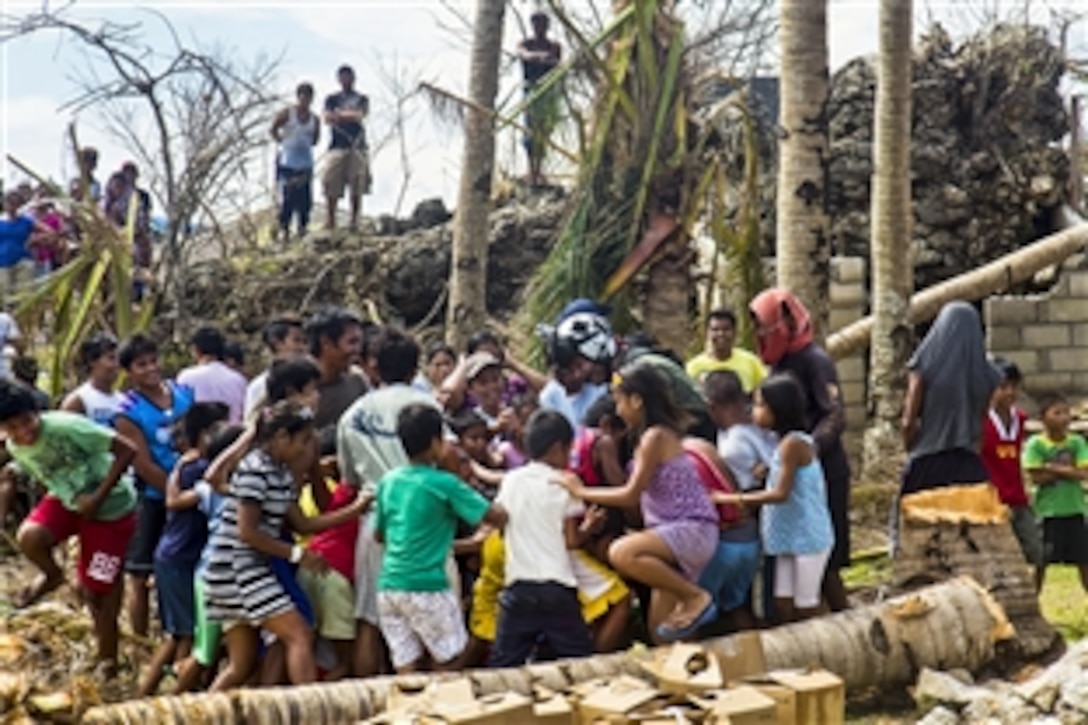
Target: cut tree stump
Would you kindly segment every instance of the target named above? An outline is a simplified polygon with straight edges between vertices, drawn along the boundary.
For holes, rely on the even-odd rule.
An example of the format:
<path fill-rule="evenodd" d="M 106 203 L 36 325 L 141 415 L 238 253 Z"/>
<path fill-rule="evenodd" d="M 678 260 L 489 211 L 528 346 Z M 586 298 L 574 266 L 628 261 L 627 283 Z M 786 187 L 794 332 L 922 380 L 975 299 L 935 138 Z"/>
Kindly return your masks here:
<path fill-rule="evenodd" d="M 1014 635 L 1008 620 L 996 600 L 973 580 L 963 577 L 870 606 L 760 633 L 768 668 L 801 668 L 819 664 L 843 678 L 849 692 L 896 687 L 911 684 L 922 667 L 977 671 L 993 661 L 998 643 Z M 433 675 L 414 675 L 292 687 L 238 690 L 230 693 L 154 698 L 92 708 L 80 721 L 87 724 L 203 723 L 207 725 L 245 722 L 253 725 L 297 723 L 352 723 L 382 712 L 392 683 L 407 689 L 420 689 Z M 626 674 L 646 678 L 642 663 L 653 656 L 653 650 L 634 651 L 502 670 L 478 670 L 466 672 L 479 696 L 510 691 L 530 695 L 535 684 L 560 693 L 583 681 Z M 709 651 L 735 652 L 740 643 L 729 636 L 702 642 Z"/>
<path fill-rule="evenodd" d="M 1009 522 L 1008 509 L 1001 504 L 993 487 L 987 484 L 955 486 L 921 492 L 903 497 L 900 503 L 899 548 L 892 563 L 893 588 L 899 592 L 965 575 L 977 580 L 1003 608 L 1016 633 L 1011 654 L 1024 658 L 1038 657 L 1059 644 L 1060 634 L 1042 617 L 1035 586 L 1034 569 L 1026 560 Z"/>

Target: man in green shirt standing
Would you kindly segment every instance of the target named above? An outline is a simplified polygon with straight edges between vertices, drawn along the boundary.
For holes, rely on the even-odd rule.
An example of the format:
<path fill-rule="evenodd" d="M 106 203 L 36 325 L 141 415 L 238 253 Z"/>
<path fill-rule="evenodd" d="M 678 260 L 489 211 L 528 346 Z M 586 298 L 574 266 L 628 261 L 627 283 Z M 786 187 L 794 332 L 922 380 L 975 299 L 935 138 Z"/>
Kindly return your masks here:
<path fill-rule="evenodd" d="M 435 467 L 445 454 L 444 423 L 441 413 L 431 405 L 410 404 L 398 415 L 397 434 L 411 463 L 388 472 L 378 481 L 375 535 L 385 545 L 378 583 L 378 610 L 380 630 L 388 644 L 393 665 L 398 674 L 415 671 L 427 653 L 436 670 L 458 669 L 468 638 L 461 607 L 447 577 L 445 563 L 451 552 L 458 518 L 473 526 L 485 523 L 501 527 L 507 519 L 504 509 L 491 503 L 458 477 Z"/>
<path fill-rule="evenodd" d="M 1074 564 L 1078 566 L 1083 589 L 1088 592 L 1088 528 L 1085 524 L 1086 504 L 1083 484 L 1088 478 L 1088 442 L 1078 434 L 1069 432 L 1070 409 L 1067 401 L 1061 395 L 1050 395 L 1040 398 L 1040 413 L 1045 432 L 1031 436 L 1025 444 L 1022 455 L 1022 464 L 1036 486 L 1034 505 L 1036 515 L 1042 519 L 1046 564 Z M 1041 589 L 1045 569 L 1040 568 L 1038 583 Z"/>
<path fill-rule="evenodd" d="M 59 411 L 39 413 L 31 390 L 20 383 L 0 380 L 0 430 L 6 437 L 6 448 L 18 467 L 44 486 L 48 493 L 23 523 L 17 534 L 18 547 L 42 573 L 17 597 L 16 606 L 26 607 L 62 584 L 65 576 L 53 557 L 53 550 L 75 534 L 80 544 L 78 567 L 79 586 L 92 614 L 104 676 L 116 671 L 118 635 L 117 620 L 121 602 L 123 565 L 126 548 L 135 528 L 136 491 L 131 480 L 123 475 L 135 455 L 135 446 L 116 432 L 81 415 Z"/>

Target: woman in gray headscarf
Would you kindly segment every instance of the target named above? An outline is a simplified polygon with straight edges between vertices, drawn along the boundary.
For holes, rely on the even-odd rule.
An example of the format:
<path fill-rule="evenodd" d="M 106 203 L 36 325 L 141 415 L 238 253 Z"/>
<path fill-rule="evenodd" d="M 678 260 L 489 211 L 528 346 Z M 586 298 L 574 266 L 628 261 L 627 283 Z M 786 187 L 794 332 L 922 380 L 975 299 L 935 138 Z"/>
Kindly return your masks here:
<path fill-rule="evenodd" d="M 966 302 L 952 302 L 942 308 L 935 322 L 908 363 L 909 377 L 903 415 L 902 428 L 908 459 L 900 495 L 948 485 L 985 482 L 988 476 L 979 454 L 983 421 L 992 393 L 1002 380 L 1001 372 L 987 360 L 982 327 L 977 311 Z"/>

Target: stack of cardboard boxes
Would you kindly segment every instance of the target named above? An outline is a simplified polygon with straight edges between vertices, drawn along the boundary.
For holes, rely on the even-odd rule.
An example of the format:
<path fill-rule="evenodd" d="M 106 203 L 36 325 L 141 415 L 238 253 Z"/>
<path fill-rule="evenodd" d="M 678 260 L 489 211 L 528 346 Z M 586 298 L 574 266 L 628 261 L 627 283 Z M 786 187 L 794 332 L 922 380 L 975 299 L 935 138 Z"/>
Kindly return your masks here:
<path fill-rule="evenodd" d="M 646 679 L 627 675 L 596 679 L 573 686 L 568 693 L 555 693 L 539 687 L 532 696 L 514 693 L 476 697 L 469 677 L 431 683 L 415 693 L 394 687 L 390 694 L 387 712 L 366 722 L 375 725 L 636 725 L 835 725 L 845 722 L 845 697 L 842 679 L 822 669 L 767 671 L 758 634 L 751 633 L 717 641 L 713 653 L 697 645 L 680 644 L 652 651 L 642 664 Z"/>

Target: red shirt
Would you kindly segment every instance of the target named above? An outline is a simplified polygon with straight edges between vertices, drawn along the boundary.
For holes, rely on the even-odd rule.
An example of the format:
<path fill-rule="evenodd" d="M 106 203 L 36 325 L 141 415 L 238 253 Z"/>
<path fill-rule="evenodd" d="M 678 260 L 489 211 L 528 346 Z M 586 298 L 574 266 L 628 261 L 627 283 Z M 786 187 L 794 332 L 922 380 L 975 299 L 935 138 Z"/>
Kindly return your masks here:
<path fill-rule="evenodd" d="M 322 556 L 329 563 L 330 568 L 340 573 L 354 583 L 354 570 L 356 541 L 359 530 L 359 518 L 354 518 L 347 522 L 316 534 L 310 540 L 308 549 Z M 348 505 L 354 501 L 357 495 L 356 488 L 341 482 L 332 493 L 328 512 L 335 511 Z"/>
<path fill-rule="evenodd" d="M 1012 507 L 1027 506 L 1029 502 L 1025 489 L 1021 465 L 1021 450 L 1025 435 L 1024 427 L 1027 417 L 1022 411 L 1014 407 L 1011 411 L 1011 421 L 1007 429 L 1000 416 L 991 409 L 984 419 L 982 438 L 981 456 L 991 481 L 997 490 L 1001 501 L 1006 505 Z"/>

